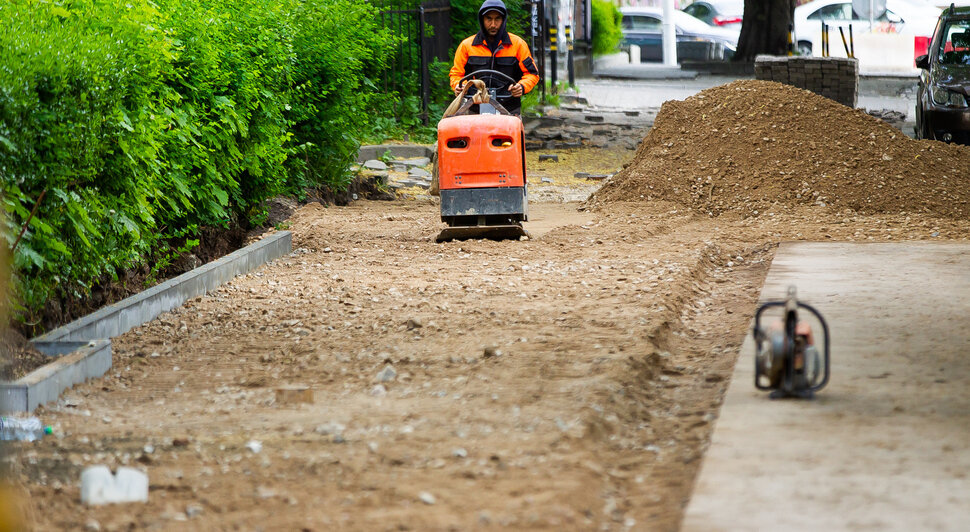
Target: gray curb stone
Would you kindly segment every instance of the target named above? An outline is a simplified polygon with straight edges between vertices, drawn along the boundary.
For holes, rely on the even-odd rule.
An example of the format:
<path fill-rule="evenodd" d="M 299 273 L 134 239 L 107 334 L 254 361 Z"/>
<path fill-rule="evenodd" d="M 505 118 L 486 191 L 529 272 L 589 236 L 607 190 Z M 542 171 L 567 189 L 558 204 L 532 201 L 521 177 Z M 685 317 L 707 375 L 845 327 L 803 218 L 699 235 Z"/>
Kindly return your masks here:
<path fill-rule="evenodd" d="M 12 382 L 0 382 L 0 412 L 30 412 L 40 405 L 57 399 L 62 391 L 89 378 L 100 377 L 112 366 L 111 340 L 101 339 L 88 342 L 34 342 L 34 347 L 48 356 L 59 356 L 55 360 Z"/>
<path fill-rule="evenodd" d="M 262 265 L 290 253 L 292 246 L 292 234 L 288 231 L 281 231 L 223 257 L 114 304 L 101 309 L 31 340 L 31 344 L 42 353 L 57 358 L 18 380 L 11 382 L 0 382 L 0 412 L 30 412 L 40 405 L 57 399 L 63 390 L 88 379 L 103 376 L 111 366 L 111 338 L 122 334 L 135 327 L 152 320 L 161 314 L 181 305 L 189 299 L 207 293 L 239 275 L 250 272 Z"/>
<path fill-rule="evenodd" d="M 291 251 L 292 235 L 289 231 L 281 231 L 244 248 L 162 283 L 35 338 L 33 342 L 84 341 L 118 336 L 137 326 L 150 321 L 161 314 L 181 305 L 190 298 L 205 294 L 239 275 L 250 272 L 265 263 L 285 255 Z"/>

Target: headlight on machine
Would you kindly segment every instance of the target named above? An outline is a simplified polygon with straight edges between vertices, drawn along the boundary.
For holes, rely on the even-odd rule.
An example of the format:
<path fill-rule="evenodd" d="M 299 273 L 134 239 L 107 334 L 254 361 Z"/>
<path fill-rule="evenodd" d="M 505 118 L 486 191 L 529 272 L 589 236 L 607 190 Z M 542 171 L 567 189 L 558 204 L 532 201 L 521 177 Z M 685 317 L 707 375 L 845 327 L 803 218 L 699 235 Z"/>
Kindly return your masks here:
<path fill-rule="evenodd" d="M 968 106 L 966 97 L 960 93 L 940 87 L 934 87 L 931 91 L 933 101 L 936 105 L 954 107 L 964 108 Z"/>

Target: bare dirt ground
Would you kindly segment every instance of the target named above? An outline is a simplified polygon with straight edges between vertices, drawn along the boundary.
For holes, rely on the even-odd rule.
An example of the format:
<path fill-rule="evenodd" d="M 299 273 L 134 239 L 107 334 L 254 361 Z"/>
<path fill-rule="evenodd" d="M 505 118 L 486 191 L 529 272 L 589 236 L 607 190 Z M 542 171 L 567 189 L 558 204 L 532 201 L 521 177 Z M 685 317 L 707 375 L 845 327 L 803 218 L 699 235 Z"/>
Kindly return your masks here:
<path fill-rule="evenodd" d="M 433 243 L 439 225 L 437 206 L 430 201 L 360 202 L 344 207 L 304 206 L 291 217 L 295 253 L 113 340 L 114 364 L 107 376 L 76 387 L 37 413 L 56 433 L 38 442 L 10 444 L 5 466 L 21 493 L 29 521 L 39 530 L 71 529 L 456 530 L 677 530 L 775 246 L 784 240 L 863 241 L 966 239 L 970 221 L 924 213 L 863 215 L 844 207 L 816 204 L 773 209 L 755 216 L 726 211 L 718 216 L 661 198 L 650 201 L 603 203 L 586 212 L 578 202 L 533 204 L 533 240 Z M 149 503 L 88 508 L 80 505 L 78 481 L 82 468 L 95 464 L 145 468 L 150 478 Z M 312 404 L 276 401 L 276 387 L 307 385 L 315 396 Z"/>

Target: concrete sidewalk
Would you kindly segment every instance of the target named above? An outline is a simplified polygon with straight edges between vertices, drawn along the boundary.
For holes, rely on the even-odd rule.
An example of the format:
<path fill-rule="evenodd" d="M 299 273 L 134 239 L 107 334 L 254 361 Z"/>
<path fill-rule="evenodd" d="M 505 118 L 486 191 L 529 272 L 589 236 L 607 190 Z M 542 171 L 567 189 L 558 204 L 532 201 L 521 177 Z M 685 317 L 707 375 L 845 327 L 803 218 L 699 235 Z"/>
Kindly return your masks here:
<path fill-rule="evenodd" d="M 832 379 L 814 401 L 772 400 L 753 386 L 753 342 L 749 334 L 744 344 L 682 527 L 684 531 L 819 530 L 970 530 L 970 250 L 970 244 L 938 243 L 859 244 L 843 243 L 785 243 L 779 248 L 762 290 L 761 301 L 783 299 L 787 285 L 796 284 L 800 299 L 816 307 L 829 322 L 832 338 Z"/>

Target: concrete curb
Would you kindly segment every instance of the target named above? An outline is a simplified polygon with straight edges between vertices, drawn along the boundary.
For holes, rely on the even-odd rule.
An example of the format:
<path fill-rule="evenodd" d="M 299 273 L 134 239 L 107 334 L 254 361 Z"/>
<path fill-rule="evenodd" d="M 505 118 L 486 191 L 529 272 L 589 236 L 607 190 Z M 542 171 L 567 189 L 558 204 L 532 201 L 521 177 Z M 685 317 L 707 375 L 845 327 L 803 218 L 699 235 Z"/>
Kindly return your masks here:
<path fill-rule="evenodd" d="M 62 391 L 89 378 L 102 376 L 112 365 L 111 340 L 101 339 L 88 342 L 35 342 L 33 346 L 46 355 L 59 357 L 52 362 L 41 367 L 13 382 L 0 382 L 0 412 L 30 412 L 43 403 L 56 400 Z"/>
<path fill-rule="evenodd" d="M 407 158 L 426 157 L 430 158 L 433 154 L 433 147 L 417 144 L 387 144 L 385 145 L 366 145 L 360 147 L 358 154 L 357 162 L 362 163 L 368 160 L 374 159 L 378 159 L 385 153 L 389 151 L 393 157 Z"/>
<path fill-rule="evenodd" d="M 223 257 L 74 321 L 31 340 L 31 344 L 41 352 L 56 359 L 14 382 L 0 382 L 0 411 L 30 412 L 41 404 L 57 399 L 63 390 L 91 378 L 100 377 L 110 369 L 112 363 L 110 338 L 120 335 L 135 327 L 152 320 L 161 314 L 181 305 L 189 299 L 207 293 L 237 276 L 254 270 L 265 263 L 279 258 L 291 252 L 293 235 L 288 231 L 281 231 Z"/>
<path fill-rule="evenodd" d="M 181 305 L 190 298 L 202 295 L 239 275 L 247 273 L 267 262 L 278 258 L 290 252 L 292 245 L 292 234 L 288 231 L 282 231 L 232 253 L 114 304 L 108 306 L 36 338 L 32 342 L 79 341 L 115 337 L 153 319 L 159 315 Z"/>

